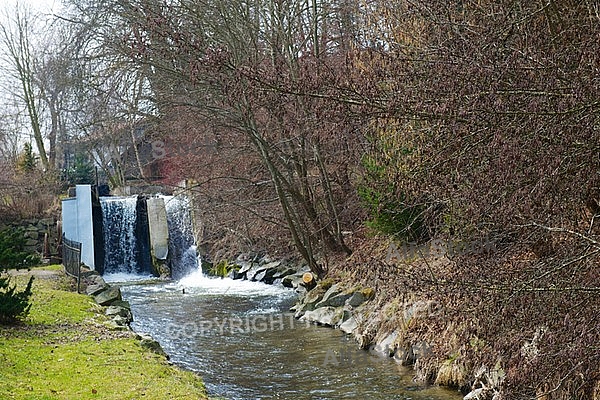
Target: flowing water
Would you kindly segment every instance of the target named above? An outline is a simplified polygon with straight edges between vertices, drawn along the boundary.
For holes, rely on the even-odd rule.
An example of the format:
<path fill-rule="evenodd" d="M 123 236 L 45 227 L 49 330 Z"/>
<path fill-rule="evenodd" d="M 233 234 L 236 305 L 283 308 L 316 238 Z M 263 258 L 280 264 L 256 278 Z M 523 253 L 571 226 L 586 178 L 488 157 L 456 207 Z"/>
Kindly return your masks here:
<path fill-rule="evenodd" d="M 193 230 L 193 225 L 191 212 L 190 201 L 186 196 L 159 196 L 164 199 L 167 217 L 167 221 L 169 233 L 169 256 L 171 267 L 171 274 L 174 279 L 179 279 L 198 267 L 197 256 Z"/>
<path fill-rule="evenodd" d="M 411 382 L 411 370 L 397 365 L 392 359 L 380 357 L 358 349 L 356 343 L 338 330 L 306 324 L 296 320 L 287 311 L 296 299 L 296 293 L 283 287 L 253 282 L 206 278 L 199 273 L 195 273 L 177 282 L 146 284 L 122 284 L 123 297 L 130 302 L 135 319 L 132 325 L 135 331 L 148 333 L 158 340 L 175 364 L 198 373 L 202 376 L 210 394 L 234 400 L 265 399 L 369 399 L 456 400 L 462 398 L 455 391 L 435 387 L 423 388 Z"/>
<path fill-rule="evenodd" d="M 151 274 L 150 243 L 147 212 L 138 210 L 140 203 L 138 196 L 128 196 L 126 197 L 101 197 L 104 249 L 104 263 L 103 270 L 105 274 Z M 186 196 L 168 196 L 158 195 L 165 202 L 166 221 L 168 228 L 169 243 L 168 254 L 168 264 L 171 268 L 171 276 L 176 279 L 181 278 L 198 267 L 194 240 L 192 219 L 189 200 Z M 145 202 L 142 201 L 143 208 L 145 211 Z"/>
<path fill-rule="evenodd" d="M 104 250 L 105 254 L 104 261 L 104 271 L 108 272 L 125 271 L 133 273 L 139 272 L 137 266 L 137 254 L 135 250 L 137 248 L 136 227 L 136 207 L 137 197 L 106 197 L 101 199 L 102 214 L 103 216 Z"/>

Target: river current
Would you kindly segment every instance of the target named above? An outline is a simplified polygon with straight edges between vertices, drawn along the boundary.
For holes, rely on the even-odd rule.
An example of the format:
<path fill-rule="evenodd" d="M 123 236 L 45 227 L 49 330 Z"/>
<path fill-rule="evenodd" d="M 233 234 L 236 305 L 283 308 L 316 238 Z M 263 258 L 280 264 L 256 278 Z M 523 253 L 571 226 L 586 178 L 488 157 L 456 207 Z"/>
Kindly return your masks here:
<path fill-rule="evenodd" d="M 412 370 L 398 365 L 392 360 L 359 349 L 354 340 L 338 330 L 304 323 L 294 319 L 288 311 L 297 298 L 296 292 L 284 287 L 253 282 L 204 277 L 199 273 L 194 273 L 176 282 L 120 282 L 124 299 L 130 301 L 135 320 L 132 325 L 134 331 L 148 333 L 158 340 L 174 364 L 202 375 L 210 396 L 218 396 L 233 400 L 268 399 L 328 400 L 333 399 L 352 399 L 455 400 L 463 398 L 455 391 L 437 387 L 423 387 L 412 382 Z M 118 281 L 124 278 L 112 276 L 109 280 Z"/>

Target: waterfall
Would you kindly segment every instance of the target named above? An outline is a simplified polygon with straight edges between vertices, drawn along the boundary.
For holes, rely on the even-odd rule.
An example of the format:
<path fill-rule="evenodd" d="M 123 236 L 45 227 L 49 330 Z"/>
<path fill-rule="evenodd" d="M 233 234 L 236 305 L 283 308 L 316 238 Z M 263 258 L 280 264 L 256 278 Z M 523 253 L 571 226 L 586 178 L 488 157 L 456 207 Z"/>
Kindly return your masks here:
<path fill-rule="evenodd" d="M 160 196 L 164 199 L 167 216 L 167 221 L 169 232 L 169 255 L 171 270 L 171 274 L 174 279 L 179 279 L 193 271 L 198 270 L 198 262 L 193 229 L 193 223 L 190 208 L 190 202 L 188 198 L 180 195 L 181 196 Z"/>
<path fill-rule="evenodd" d="M 105 197 L 100 199 L 102 214 L 104 242 L 104 273 L 111 273 L 119 272 L 132 273 L 138 272 L 137 263 L 137 239 L 135 234 L 137 215 L 136 211 L 137 197 Z"/>
<path fill-rule="evenodd" d="M 104 248 L 104 265 L 103 270 L 105 274 L 119 273 L 134 274 L 152 274 L 152 267 L 146 198 L 142 196 L 131 196 L 127 197 L 100 197 L 102 213 Z M 178 279 L 197 269 L 198 265 L 189 200 L 184 196 L 160 196 L 165 203 L 169 239 L 168 250 L 168 264 L 170 268 L 172 278 Z"/>

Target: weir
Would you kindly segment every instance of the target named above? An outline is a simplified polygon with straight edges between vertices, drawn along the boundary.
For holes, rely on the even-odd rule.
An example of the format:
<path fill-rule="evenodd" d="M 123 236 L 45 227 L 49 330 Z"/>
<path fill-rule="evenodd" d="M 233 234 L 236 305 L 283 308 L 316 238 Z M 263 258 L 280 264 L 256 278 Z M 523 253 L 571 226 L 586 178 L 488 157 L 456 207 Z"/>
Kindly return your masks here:
<path fill-rule="evenodd" d="M 145 213 L 136 195 L 128 197 L 101 197 L 100 202 L 102 210 L 102 218 L 104 246 L 104 254 L 103 267 L 104 273 L 113 273 L 117 272 L 143 274 L 152 274 L 152 264 L 149 250 L 150 246 L 147 231 L 148 224 L 144 219 Z"/>
<path fill-rule="evenodd" d="M 135 233 L 136 219 L 136 207 L 137 199 L 133 197 L 128 198 L 105 198 L 101 199 L 104 248 L 104 271 L 110 272 L 118 270 L 124 270 L 132 272 L 137 270 L 136 250 L 137 240 Z"/>
<path fill-rule="evenodd" d="M 81 261 L 90 268 L 104 274 L 117 273 L 169 276 L 177 279 L 196 269 L 198 265 L 189 200 L 184 196 L 144 195 L 120 197 L 96 197 L 90 185 L 77 185 L 75 198 L 63 200 L 63 230 L 67 238 L 82 243 L 82 253 L 89 255 Z M 92 213 L 92 208 L 98 212 Z"/>
<path fill-rule="evenodd" d="M 178 279 L 197 269 L 198 267 L 198 258 L 193 231 L 193 224 L 189 201 L 188 197 L 180 196 L 161 196 L 165 203 L 166 214 L 169 233 L 169 242 L 168 251 L 170 255 L 171 265 L 171 275 L 174 279 Z"/>

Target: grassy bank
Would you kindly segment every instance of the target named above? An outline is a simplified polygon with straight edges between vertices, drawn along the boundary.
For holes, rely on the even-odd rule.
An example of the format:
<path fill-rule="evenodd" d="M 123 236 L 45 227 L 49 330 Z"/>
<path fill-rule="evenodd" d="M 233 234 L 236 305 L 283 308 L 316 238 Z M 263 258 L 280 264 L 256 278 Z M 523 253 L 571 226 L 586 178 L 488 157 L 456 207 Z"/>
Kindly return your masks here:
<path fill-rule="evenodd" d="M 0 398 L 5 399 L 164 399 L 207 399 L 201 378 L 189 372 L 182 371 L 172 366 L 162 357 L 140 346 L 133 333 L 110 330 L 104 323 L 107 319 L 102 313 L 102 308 L 96 305 L 90 297 L 71 292 L 72 281 L 63 275 L 59 266 L 45 268 L 35 268 L 25 274 L 19 274 L 13 279 L 23 287 L 31 273 L 36 277 L 33 287 L 33 299 L 30 314 L 21 325 L 10 327 L 0 327 L 0 368 L 2 375 L 0 382 Z"/>

